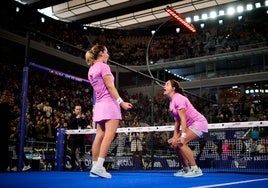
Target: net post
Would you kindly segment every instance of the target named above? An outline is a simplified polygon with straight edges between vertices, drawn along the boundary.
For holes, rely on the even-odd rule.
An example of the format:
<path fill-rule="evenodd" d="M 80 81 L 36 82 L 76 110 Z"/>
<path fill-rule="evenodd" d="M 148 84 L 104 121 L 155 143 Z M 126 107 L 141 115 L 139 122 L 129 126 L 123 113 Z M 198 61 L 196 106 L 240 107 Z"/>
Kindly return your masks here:
<path fill-rule="evenodd" d="M 21 100 L 21 113 L 20 117 L 21 121 L 20 120 L 19 135 L 19 142 L 18 161 L 18 171 L 22 171 L 23 165 L 24 151 L 25 141 L 26 123 L 27 102 L 28 83 L 29 71 L 29 62 L 28 64 L 29 57 L 29 53 L 30 39 L 29 32 L 27 32 L 26 36 L 26 40 L 25 59 L 23 71 L 22 83 Z"/>
<path fill-rule="evenodd" d="M 64 159 L 65 151 L 64 153 L 65 141 L 65 134 L 66 128 L 59 128 L 57 131 L 56 149 L 55 162 L 55 171 L 63 171 L 64 163 L 65 165 Z"/>
<path fill-rule="evenodd" d="M 28 80 L 29 72 L 29 67 L 25 66 L 23 69 L 22 91 L 21 108 L 21 118 L 20 126 L 19 143 L 19 147 L 18 164 L 18 171 L 22 171 L 23 165 L 24 147 L 25 143 L 26 125 L 26 121 L 27 101 Z"/>

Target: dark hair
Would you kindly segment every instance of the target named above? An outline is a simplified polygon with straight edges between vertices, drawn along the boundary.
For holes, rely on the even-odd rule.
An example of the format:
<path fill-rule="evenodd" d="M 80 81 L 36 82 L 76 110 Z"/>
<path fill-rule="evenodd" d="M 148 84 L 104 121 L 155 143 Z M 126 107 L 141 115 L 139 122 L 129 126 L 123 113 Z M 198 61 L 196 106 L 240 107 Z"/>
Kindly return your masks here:
<path fill-rule="evenodd" d="M 171 84 L 172 87 L 175 87 L 175 91 L 176 93 L 180 93 L 181 95 L 185 96 L 185 94 L 184 90 L 181 86 L 179 82 L 173 79 L 172 79 L 170 80 L 169 80 Z"/>
<path fill-rule="evenodd" d="M 79 103 L 75 103 L 74 107 L 78 106 L 82 106 L 81 107 L 83 106 Z"/>

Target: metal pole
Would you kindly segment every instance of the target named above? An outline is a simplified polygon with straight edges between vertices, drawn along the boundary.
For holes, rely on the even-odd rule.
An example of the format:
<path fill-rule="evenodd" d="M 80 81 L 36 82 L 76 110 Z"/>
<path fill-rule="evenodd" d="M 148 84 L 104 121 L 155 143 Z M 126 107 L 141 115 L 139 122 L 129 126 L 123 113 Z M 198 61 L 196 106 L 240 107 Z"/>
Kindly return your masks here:
<path fill-rule="evenodd" d="M 65 162 L 64 163 L 65 156 L 64 158 L 65 152 L 65 133 L 66 129 L 64 128 L 59 128 L 57 131 L 56 149 L 55 162 L 55 171 L 63 171 L 63 169 Z"/>
<path fill-rule="evenodd" d="M 27 31 L 26 41 L 27 41 L 25 53 L 25 65 L 23 69 L 22 87 L 21 96 L 21 107 L 20 126 L 19 139 L 18 164 L 18 171 L 22 171 L 23 166 L 24 150 L 25 140 L 26 124 L 26 120 L 27 104 L 27 100 L 28 84 L 29 66 L 28 68 L 29 51 L 29 47 L 30 41 L 29 34 Z"/>

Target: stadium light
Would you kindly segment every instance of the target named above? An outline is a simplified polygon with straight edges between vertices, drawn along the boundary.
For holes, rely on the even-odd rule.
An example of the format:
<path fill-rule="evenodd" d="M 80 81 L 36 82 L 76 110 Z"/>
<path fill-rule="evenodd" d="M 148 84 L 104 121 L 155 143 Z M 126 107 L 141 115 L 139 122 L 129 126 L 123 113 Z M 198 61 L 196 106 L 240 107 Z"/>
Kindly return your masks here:
<path fill-rule="evenodd" d="M 253 9 L 253 5 L 251 4 L 247 4 L 246 7 L 247 10 L 249 11 Z"/>
<path fill-rule="evenodd" d="M 213 12 L 210 12 L 210 18 L 216 18 L 217 17 L 217 13 L 215 11 L 211 11 Z"/>
<path fill-rule="evenodd" d="M 240 13 L 242 13 L 244 11 L 244 7 L 242 6 L 238 6 L 237 8 L 237 12 Z"/>
<path fill-rule="evenodd" d="M 185 19 L 172 8 L 168 6 L 167 7 L 166 9 L 165 7 L 165 11 L 171 15 L 175 20 L 182 24 L 188 29 L 192 32 L 196 32 L 196 30 L 193 25 L 190 24 L 185 21 Z"/>
<path fill-rule="evenodd" d="M 203 14 L 201 15 L 203 16 L 201 16 L 203 20 L 204 20 L 208 19 L 208 15 L 205 13 Z"/>
<path fill-rule="evenodd" d="M 220 10 L 219 13 L 220 16 L 224 16 L 225 14 L 224 10 Z"/>
<path fill-rule="evenodd" d="M 259 2 L 255 3 L 255 7 L 258 8 L 262 7 L 261 6 L 261 4 L 262 3 Z"/>
<path fill-rule="evenodd" d="M 198 20 L 199 22 L 199 16 L 197 15 L 196 14 L 193 18 L 193 20 L 197 22 Z"/>
<path fill-rule="evenodd" d="M 185 20 L 189 23 L 191 23 L 192 20 L 191 17 L 186 17 Z"/>
<path fill-rule="evenodd" d="M 233 15 L 235 13 L 235 9 L 232 7 L 231 7 L 227 9 L 227 14 L 229 15 Z"/>

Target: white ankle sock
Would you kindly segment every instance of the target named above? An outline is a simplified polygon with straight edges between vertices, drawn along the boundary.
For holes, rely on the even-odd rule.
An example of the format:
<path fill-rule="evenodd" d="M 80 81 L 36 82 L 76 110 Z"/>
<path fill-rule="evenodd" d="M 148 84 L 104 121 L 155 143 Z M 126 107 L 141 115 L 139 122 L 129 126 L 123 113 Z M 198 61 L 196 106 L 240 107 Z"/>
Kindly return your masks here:
<path fill-rule="evenodd" d="M 99 157 L 96 163 L 97 166 L 99 167 L 103 167 L 103 165 L 105 160 L 106 159 L 102 158 Z"/>
<path fill-rule="evenodd" d="M 195 169 L 199 168 L 195 165 L 196 166 L 191 166 L 191 169 Z"/>
<path fill-rule="evenodd" d="M 92 166 L 96 165 L 97 161 L 92 161 Z"/>

